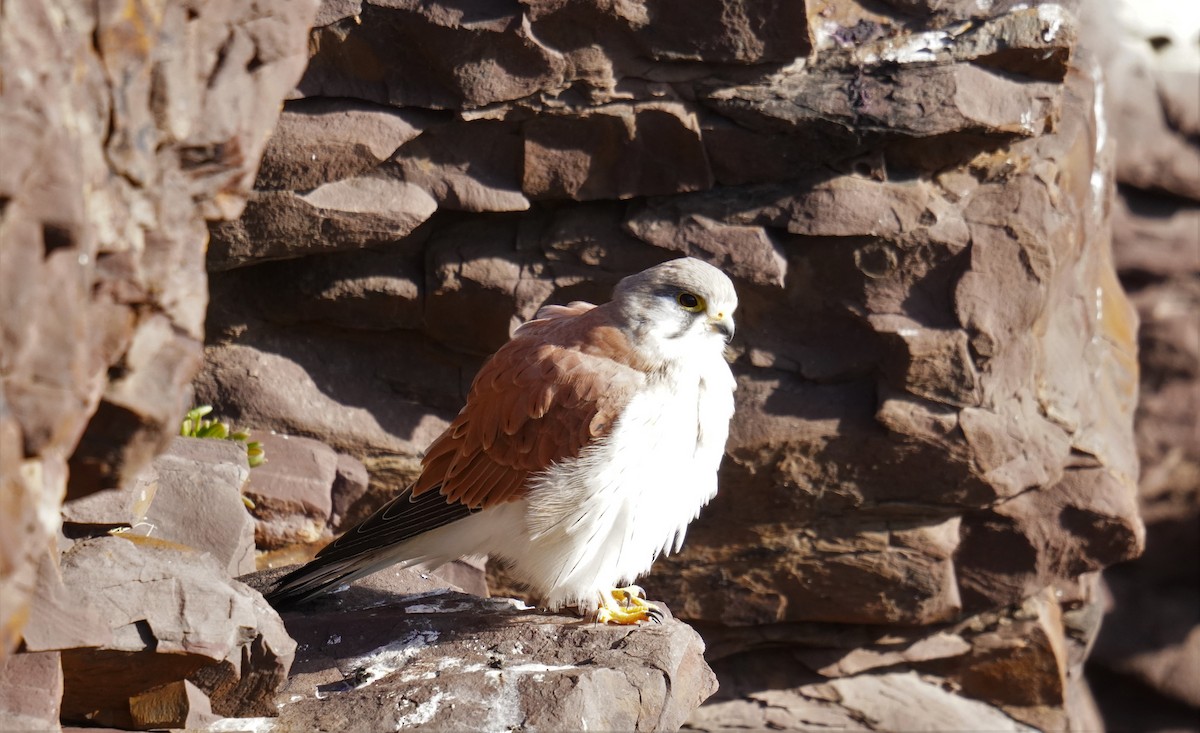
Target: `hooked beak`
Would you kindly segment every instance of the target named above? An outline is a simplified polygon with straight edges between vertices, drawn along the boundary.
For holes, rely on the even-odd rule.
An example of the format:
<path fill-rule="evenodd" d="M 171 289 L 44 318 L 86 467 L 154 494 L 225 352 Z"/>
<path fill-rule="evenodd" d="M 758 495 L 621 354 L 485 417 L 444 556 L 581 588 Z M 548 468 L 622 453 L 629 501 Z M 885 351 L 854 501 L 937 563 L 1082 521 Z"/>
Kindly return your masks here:
<path fill-rule="evenodd" d="M 726 343 L 731 341 L 735 332 L 735 325 L 732 318 L 724 313 L 718 313 L 709 317 L 709 324 L 710 328 L 722 334 Z"/>

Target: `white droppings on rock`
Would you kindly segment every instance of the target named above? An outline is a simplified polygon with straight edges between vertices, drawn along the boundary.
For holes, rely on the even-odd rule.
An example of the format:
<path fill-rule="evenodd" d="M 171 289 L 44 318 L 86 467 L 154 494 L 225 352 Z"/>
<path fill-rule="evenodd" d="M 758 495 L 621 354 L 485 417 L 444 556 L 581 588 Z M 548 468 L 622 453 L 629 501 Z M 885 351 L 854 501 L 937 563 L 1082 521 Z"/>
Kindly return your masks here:
<path fill-rule="evenodd" d="M 1050 42 L 1055 39 L 1066 21 L 1066 12 L 1063 7 L 1057 4 L 1049 3 L 1036 6 L 1039 21 L 1043 24 L 1042 37 L 1043 41 Z"/>
<path fill-rule="evenodd" d="M 264 733 L 275 730 L 277 719 L 269 717 L 255 717 L 253 718 L 223 718 L 213 722 L 205 729 L 213 733 Z"/>
<path fill-rule="evenodd" d="M 448 693 L 436 690 L 431 698 L 424 702 L 416 704 L 416 708 L 412 712 L 406 713 L 397 718 L 394 730 L 399 731 L 410 727 L 427 723 L 435 716 L 441 705 L 442 701 L 451 697 Z"/>
<path fill-rule="evenodd" d="M 370 685 L 404 666 L 422 649 L 436 642 L 439 636 L 438 632 L 430 630 L 419 630 L 411 633 L 400 640 L 373 650 L 364 655 L 348 660 L 342 670 L 344 674 L 356 674 L 362 681 L 356 687 L 360 689 Z"/>
<path fill-rule="evenodd" d="M 412 614 L 453 613 L 465 611 L 473 607 L 473 604 L 468 602 L 457 602 L 459 603 L 415 604 L 404 608 L 405 613 Z"/>
<path fill-rule="evenodd" d="M 507 673 L 514 673 L 518 674 L 527 673 L 540 673 L 564 671 L 578 668 L 574 665 L 546 665 L 538 663 L 527 663 L 503 668 L 500 672 Z"/>

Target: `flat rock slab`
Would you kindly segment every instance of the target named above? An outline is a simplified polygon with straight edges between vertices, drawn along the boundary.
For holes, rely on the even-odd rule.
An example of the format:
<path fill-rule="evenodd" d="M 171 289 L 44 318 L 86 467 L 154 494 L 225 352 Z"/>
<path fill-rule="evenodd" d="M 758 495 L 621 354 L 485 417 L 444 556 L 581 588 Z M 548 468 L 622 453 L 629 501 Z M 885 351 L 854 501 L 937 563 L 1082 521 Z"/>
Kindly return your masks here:
<path fill-rule="evenodd" d="M 689 627 L 678 621 L 632 627 L 603 626 L 572 616 L 542 613 L 511 599 L 487 599 L 444 589 L 397 595 L 394 577 L 386 589 L 369 583 L 282 614 L 289 633 L 299 644 L 290 679 L 278 696 L 280 712 L 278 719 L 225 720 L 212 729 L 231 730 L 253 723 L 259 730 L 514 730 L 676 730 L 696 708 L 716 690 L 716 678 L 703 659 L 703 640 Z M 428 587 L 429 578 L 413 571 L 388 571 L 412 576 L 415 585 Z"/>

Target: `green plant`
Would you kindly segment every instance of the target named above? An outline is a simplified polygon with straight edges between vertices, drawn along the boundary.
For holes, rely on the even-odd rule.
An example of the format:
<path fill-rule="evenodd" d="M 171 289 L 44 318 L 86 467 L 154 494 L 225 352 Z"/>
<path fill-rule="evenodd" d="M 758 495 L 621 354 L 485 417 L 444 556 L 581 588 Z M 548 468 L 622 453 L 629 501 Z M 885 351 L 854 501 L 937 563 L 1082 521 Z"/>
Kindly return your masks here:
<path fill-rule="evenodd" d="M 181 424 L 180 435 L 185 437 L 223 439 L 241 442 L 245 445 L 249 466 L 252 468 L 260 465 L 266 461 L 264 449 L 259 441 L 249 441 L 250 433 L 247 429 L 233 432 L 228 423 L 206 418 L 215 409 L 210 405 L 200 405 L 188 411 Z"/>

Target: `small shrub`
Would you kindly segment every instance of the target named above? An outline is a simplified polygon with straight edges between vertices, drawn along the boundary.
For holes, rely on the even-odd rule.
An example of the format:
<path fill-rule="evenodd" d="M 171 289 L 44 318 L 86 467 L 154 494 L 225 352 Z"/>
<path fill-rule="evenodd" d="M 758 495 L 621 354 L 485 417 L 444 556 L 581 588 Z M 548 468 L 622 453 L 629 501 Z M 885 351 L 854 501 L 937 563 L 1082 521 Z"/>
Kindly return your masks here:
<path fill-rule="evenodd" d="M 233 440 L 243 443 L 246 449 L 248 462 L 251 468 L 259 466 L 266 461 L 264 449 L 259 441 L 249 441 L 250 435 L 249 430 L 232 431 L 228 423 L 206 418 L 213 410 L 212 405 L 202 405 L 189 410 L 181 424 L 180 435 L 186 437 Z"/>

